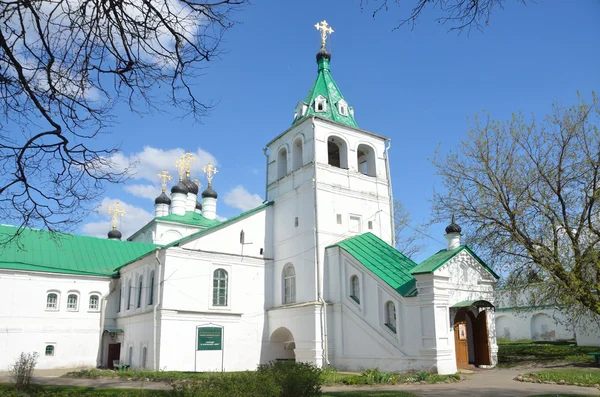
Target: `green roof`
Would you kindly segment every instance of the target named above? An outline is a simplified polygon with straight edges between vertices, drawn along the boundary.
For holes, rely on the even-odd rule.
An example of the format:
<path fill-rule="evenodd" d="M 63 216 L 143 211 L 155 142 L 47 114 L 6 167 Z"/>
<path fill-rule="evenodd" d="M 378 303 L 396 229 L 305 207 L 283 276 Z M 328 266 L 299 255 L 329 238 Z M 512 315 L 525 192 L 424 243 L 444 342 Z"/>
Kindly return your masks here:
<path fill-rule="evenodd" d="M 443 249 L 422 262 L 412 270 L 411 275 L 432 273 L 438 269 L 459 253 L 465 250 L 472 256 L 488 271 L 497 279 L 500 277 L 482 260 L 466 245 L 464 245 L 451 250 Z"/>
<path fill-rule="evenodd" d="M 159 217 L 154 218 L 160 221 L 167 221 L 180 223 L 197 226 L 206 227 L 210 227 L 220 223 L 220 221 L 216 220 L 210 220 L 206 218 L 200 214 L 193 211 L 187 211 L 184 216 L 180 215 L 170 214 L 165 216 Z"/>
<path fill-rule="evenodd" d="M 403 296 L 413 296 L 417 293 L 415 280 L 411 274 L 411 271 L 417 264 L 397 250 L 373 234 L 369 232 L 342 241 L 328 247 L 329 248 L 338 246 L 344 250 L 386 283 Z"/>
<path fill-rule="evenodd" d="M 339 114 L 338 102 L 342 101 L 346 102 L 330 73 L 330 60 L 325 56 L 318 56 L 317 65 L 318 63 L 318 73 L 317 78 L 305 100 L 304 104 L 307 108 L 303 115 L 301 114 L 297 115 L 292 124 L 293 125 L 304 119 L 313 115 L 319 116 L 333 121 L 342 124 L 358 128 L 358 126 L 353 115 L 353 109 L 347 105 L 346 115 Z M 324 111 L 315 111 L 315 101 L 320 95 L 326 99 L 326 105 Z M 323 54 L 323 49 L 319 55 Z"/>
<path fill-rule="evenodd" d="M 0 268 L 19 270 L 97 276 L 112 276 L 117 268 L 133 261 L 155 250 L 157 246 L 153 244 L 141 243 L 75 235 L 57 232 L 53 233 L 44 230 L 24 229 L 19 237 L 5 244 L 0 246 Z M 6 240 L 15 234 L 19 228 L 12 226 L 0 225 L 0 241 Z"/>
<path fill-rule="evenodd" d="M 251 215 L 260 211 L 273 204 L 275 202 L 271 201 L 250 210 L 233 217 L 202 230 L 172 242 L 164 246 L 164 248 L 169 248 L 175 246 L 193 239 L 202 235 L 207 234 L 225 227 L 234 223 Z"/>

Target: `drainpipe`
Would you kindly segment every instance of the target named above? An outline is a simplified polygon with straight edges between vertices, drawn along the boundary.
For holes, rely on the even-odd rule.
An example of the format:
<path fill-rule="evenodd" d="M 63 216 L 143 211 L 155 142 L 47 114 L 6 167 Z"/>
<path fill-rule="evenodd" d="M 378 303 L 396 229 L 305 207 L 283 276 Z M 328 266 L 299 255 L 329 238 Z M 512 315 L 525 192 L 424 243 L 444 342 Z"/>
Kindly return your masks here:
<path fill-rule="evenodd" d="M 385 149 L 385 155 L 386 175 L 388 182 L 388 192 L 390 203 L 390 215 L 391 231 L 392 247 L 396 248 L 395 247 L 396 241 L 394 219 L 394 204 L 392 190 L 392 184 L 390 175 L 389 154 L 388 152 L 391 146 L 391 139 L 387 138 L 387 145 Z"/>
<path fill-rule="evenodd" d="M 158 358 L 158 344 L 159 346 L 157 335 L 158 337 L 158 322 L 157 318 L 158 310 L 159 305 L 161 305 L 161 294 L 162 272 L 163 267 L 162 266 L 159 258 L 159 254 L 160 248 L 157 248 L 155 252 L 156 264 L 155 269 L 156 281 L 157 291 L 156 302 L 154 303 L 153 314 L 153 340 L 154 344 L 153 353 L 153 362 L 155 371 L 159 371 Z"/>
<path fill-rule="evenodd" d="M 269 172 L 268 168 L 269 164 L 267 151 L 268 149 L 269 148 L 265 147 L 263 149 L 264 156 L 265 154 L 266 164 L 266 170 L 265 189 L 265 201 L 268 201 L 268 170 Z"/>
<path fill-rule="evenodd" d="M 315 146 L 313 143 L 313 160 L 314 176 L 313 180 L 314 184 L 314 220 L 315 224 L 314 231 L 315 257 L 317 280 L 317 299 L 321 306 L 320 316 L 321 328 L 321 341 L 323 353 L 322 357 L 324 364 L 329 365 L 328 354 L 327 331 L 327 321 L 326 312 L 327 306 L 325 301 L 323 298 L 323 286 L 321 280 L 321 270 L 319 256 L 320 251 L 318 233 L 318 217 L 317 184 L 317 163 Z M 316 143 L 315 128 L 315 119 L 313 115 L 312 119 L 313 135 L 314 140 Z"/>

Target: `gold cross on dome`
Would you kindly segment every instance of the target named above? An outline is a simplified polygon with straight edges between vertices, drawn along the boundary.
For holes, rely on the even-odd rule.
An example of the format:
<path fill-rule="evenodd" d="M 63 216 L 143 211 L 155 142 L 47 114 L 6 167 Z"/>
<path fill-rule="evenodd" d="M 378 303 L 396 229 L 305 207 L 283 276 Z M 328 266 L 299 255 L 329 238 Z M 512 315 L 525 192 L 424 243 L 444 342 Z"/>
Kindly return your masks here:
<path fill-rule="evenodd" d="M 161 181 L 162 188 L 162 192 L 165 192 L 166 190 L 167 185 L 167 181 L 172 179 L 172 177 L 171 177 L 166 169 L 162 169 L 164 170 L 162 172 L 157 174 L 157 175 Z"/>
<path fill-rule="evenodd" d="M 326 21 L 327 20 L 323 20 L 323 21 L 314 25 L 319 32 L 320 30 L 322 43 L 322 48 L 326 48 L 325 47 L 327 36 L 334 32 L 334 30 L 330 27 Z"/>
<path fill-rule="evenodd" d="M 116 201 L 114 204 L 109 207 L 108 211 L 111 216 L 112 228 L 114 230 L 116 230 L 119 217 L 124 215 L 127 212 L 125 210 L 120 208 L 120 202 Z"/>
<path fill-rule="evenodd" d="M 187 152 L 185 155 L 186 167 L 185 174 L 186 172 L 186 177 L 189 178 L 191 171 L 191 167 L 193 162 L 196 158 L 195 157 L 191 152 Z"/>
<path fill-rule="evenodd" d="M 176 168 L 178 169 L 180 182 L 182 179 L 183 181 L 183 176 L 186 171 L 187 167 L 187 163 L 186 156 L 185 154 L 180 157 L 180 159 L 175 162 Z"/>
<path fill-rule="evenodd" d="M 214 176 L 218 171 L 216 167 L 213 166 L 211 162 L 210 161 L 207 165 L 202 168 L 206 175 L 206 177 L 208 181 L 208 186 L 210 187 Z"/>

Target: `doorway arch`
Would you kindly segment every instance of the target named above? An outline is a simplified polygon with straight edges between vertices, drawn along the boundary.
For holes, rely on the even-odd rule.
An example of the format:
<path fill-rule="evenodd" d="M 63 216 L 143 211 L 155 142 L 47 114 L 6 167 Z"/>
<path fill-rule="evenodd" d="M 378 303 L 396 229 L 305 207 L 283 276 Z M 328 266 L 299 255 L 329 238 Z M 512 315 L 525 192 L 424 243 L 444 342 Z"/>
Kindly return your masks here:
<path fill-rule="evenodd" d="M 457 309 L 453 322 L 456 362 L 458 369 L 465 369 L 471 366 L 488 366 L 492 364 L 487 308 L 493 308 L 492 304 L 486 301 L 477 301 L 473 302 L 464 302 L 454 305 L 452 309 Z"/>
<path fill-rule="evenodd" d="M 274 360 L 295 360 L 295 343 L 294 338 L 290 330 L 285 327 L 280 327 L 273 332 L 270 337 L 270 342 Z"/>

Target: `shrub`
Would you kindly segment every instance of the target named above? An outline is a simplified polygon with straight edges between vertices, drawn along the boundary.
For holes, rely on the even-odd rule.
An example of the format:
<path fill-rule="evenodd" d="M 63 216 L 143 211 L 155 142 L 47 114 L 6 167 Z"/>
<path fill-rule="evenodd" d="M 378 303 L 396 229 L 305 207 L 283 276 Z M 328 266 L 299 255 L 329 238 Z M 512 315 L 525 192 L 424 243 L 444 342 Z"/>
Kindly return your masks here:
<path fill-rule="evenodd" d="M 394 373 L 388 372 L 382 372 L 377 368 L 373 369 L 368 369 L 361 373 L 360 378 L 362 378 L 364 384 L 396 384 L 396 377 Z"/>
<path fill-rule="evenodd" d="M 309 397 L 316 396 L 321 394 L 321 370 L 313 364 L 300 362 L 286 361 L 273 361 L 267 364 L 260 365 L 257 370 L 257 373 L 266 376 L 270 375 L 274 378 L 275 382 L 281 389 L 280 397 Z"/>
<path fill-rule="evenodd" d="M 19 357 L 16 359 L 15 364 L 9 367 L 9 375 L 11 380 L 14 384 L 15 390 L 23 390 L 29 387 L 35 366 L 36 366 L 38 357 L 38 352 L 32 353 L 21 353 Z"/>
<path fill-rule="evenodd" d="M 174 385 L 173 393 L 174 397 L 279 397 L 281 394 L 281 387 L 275 382 L 275 378 L 267 373 L 249 372 L 222 374 L 202 380 L 196 380 L 190 383 L 182 383 Z"/>

